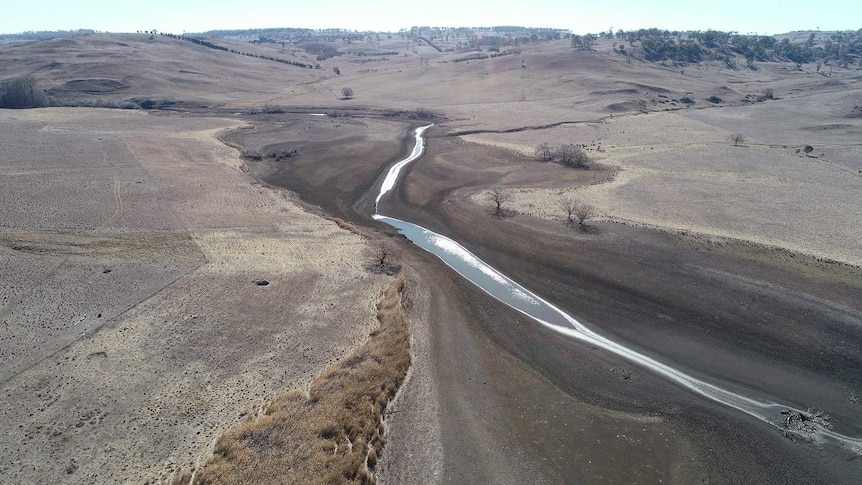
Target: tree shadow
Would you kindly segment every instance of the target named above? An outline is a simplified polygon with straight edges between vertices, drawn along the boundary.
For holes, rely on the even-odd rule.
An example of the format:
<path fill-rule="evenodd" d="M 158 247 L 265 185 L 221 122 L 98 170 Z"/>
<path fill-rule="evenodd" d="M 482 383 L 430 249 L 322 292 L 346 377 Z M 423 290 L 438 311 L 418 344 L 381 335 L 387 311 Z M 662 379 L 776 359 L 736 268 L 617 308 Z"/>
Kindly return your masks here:
<path fill-rule="evenodd" d="M 568 228 L 574 231 L 580 232 L 586 234 L 598 234 L 602 231 L 598 226 L 588 223 L 579 223 L 576 221 L 566 221 L 565 223 Z"/>
<path fill-rule="evenodd" d="M 491 209 L 488 214 L 493 217 L 498 219 L 502 219 L 510 217 L 516 214 L 516 212 L 511 210 L 503 209 Z"/>
<path fill-rule="evenodd" d="M 364 268 L 369 272 L 373 274 L 383 274 L 389 276 L 393 276 L 397 274 L 401 271 L 402 266 L 397 263 L 389 263 L 381 264 L 377 262 L 369 262 L 364 265 Z"/>
<path fill-rule="evenodd" d="M 598 234 L 602 231 L 601 230 L 597 225 L 589 224 L 582 224 L 579 229 L 582 233 L 589 234 Z"/>

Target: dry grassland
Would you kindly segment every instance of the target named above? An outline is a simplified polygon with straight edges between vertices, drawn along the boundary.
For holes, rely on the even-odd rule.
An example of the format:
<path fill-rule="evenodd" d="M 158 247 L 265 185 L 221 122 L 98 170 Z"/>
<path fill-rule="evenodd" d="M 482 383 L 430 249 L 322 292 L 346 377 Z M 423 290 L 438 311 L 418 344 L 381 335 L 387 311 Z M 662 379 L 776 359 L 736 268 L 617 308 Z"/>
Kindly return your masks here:
<path fill-rule="evenodd" d="M 404 324 L 392 288 L 387 289 L 382 309 L 374 307 L 386 277 L 369 273 L 363 265 L 366 244 L 350 222 L 322 219 L 299 208 L 289 195 L 252 182 L 235 150 L 218 141 L 216 136 L 245 125 L 238 120 L 91 109 L 0 111 L 0 323 L 0 483 L 111 483 L 183 481 L 230 483 L 252 470 L 260 484 L 289 469 L 299 483 L 373 483 L 383 410 L 403 377 L 406 334 L 383 329 Z M 523 46 L 522 54 L 478 61 L 454 62 L 462 53 L 442 53 L 394 39 L 374 46 L 405 53 L 373 61 L 351 54 L 322 61 L 318 71 L 227 53 L 159 36 L 106 34 L 3 46 L 0 79 L 31 72 L 50 94 L 72 100 L 169 99 L 197 107 L 219 107 L 222 114 L 270 105 L 332 110 L 431 108 L 446 115 L 427 144 L 453 171 L 420 187 L 408 178 L 404 186 L 422 204 L 430 202 L 448 176 L 469 187 L 491 178 L 515 187 L 510 209 L 533 216 L 563 221 L 560 202 L 569 195 L 596 206 L 608 220 L 702 234 L 717 245 L 728 237 L 777 246 L 862 265 L 860 119 L 848 117 L 850 107 L 862 104 L 858 72 L 838 68 L 830 79 L 777 63 L 762 65 L 759 71 L 729 70 L 716 63 L 676 66 L 626 61 L 601 39 L 592 53 L 571 49 L 567 40 Z M 349 166 L 357 159 L 393 160 L 402 134 L 393 122 L 361 118 L 270 118 L 247 138 L 254 149 L 297 148 L 305 155 L 286 176 L 304 182 L 307 192 L 347 193 L 358 185 Z M 590 153 L 603 168 L 582 173 L 532 160 L 533 148 L 541 143 L 602 145 Z M 216 41 L 239 50 L 310 62 L 306 53 L 236 41 Z M 434 435 L 422 470 L 442 474 L 443 443 Z M 443 412 L 432 406 L 430 413 L 400 427 L 399 440 L 420 426 L 433 430 Z M 598 457 L 623 456 L 584 443 L 593 476 L 601 474 Z M 416 459 L 401 451 L 389 477 L 409 476 Z M 748 105 L 745 98 L 772 87 L 780 99 Z M 427 374 L 408 394 L 436 398 Z M 600 420 L 578 429 L 586 437 L 614 428 Z M 500 470 L 516 464 L 500 453 L 481 462 Z M 483 194 L 464 189 L 450 194 L 487 204 Z M 276 443 L 299 451 L 279 454 L 267 450 Z M 733 147 L 729 135 L 742 132 L 747 142 Z M 340 100 L 342 87 L 353 87 L 355 98 Z M 221 434 L 254 409 L 262 408 L 225 435 Z M 310 480 L 311 464 L 330 468 Z M 387 380 L 383 387 L 367 388 L 370 378 Z M 345 407 L 347 397 L 359 399 L 363 408 Z M 795 153 L 803 145 L 813 145 L 811 157 Z M 403 439 L 412 450 L 427 451 L 415 440 Z M 369 339 L 377 313 L 382 328 Z M 320 372 L 357 347 L 352 357 Z M 691 109 L 678 100 L 684 96 L 696 100 Z M 377 359 L 394 352 L 390 367 Z M 705 101 L 713 95 L 723 98 L 719 106 Z M 309 385 L 311 391 L 279 394 Z M 215 450 L 218 457 L 200 472 Z"/>
<path fill-rule="evenodd" d="M 34 73 L 41 86 L 51 94 L 64 99 L 117 101 L 135 98 L 166 99 L 176 102 L 190 102 L 200 105 L 210 106 L 228 103 L 238 107 L 260 102 L 262 97 L 273 96 L 283 90 L 305 92 L 304 84 L 320 78 L 320 73 L 311 70 L 218 51 L 180 40 L 158 36 L 150 41 L 147 35 L 125 34 L 109 34 L 84 36 L 33 43 L 22 43 L 3 46 L 4 62 L 0 67 L 0 78 L 13 77 L 23 71 Z"/>
<path fill-rule="evenodd" d="M 4 163 L 4 173 L 21 172 L 2 201 L 25 201 L 29 207 L 3 219 L 0 254 L 4 268 L 2 283 L 9 290 L 3 311 L 4 377 L 0 402 L 0 476 L 11 483 L 92 483 L 159 482 L 206 461 L 217 437 L 238 418 L 283 391 L 311 381 L 322 369 L 365 340 L 374 321 L 376 294 L 386 278 L 364 269 L 365 242 L 358 236 L 299 208 L 283 193 L 257 185 L 238 169 L 238 153 L 215 139 L 216 132 L 241 125 L 236 121 L 83 109 L 49 109 L 14 113 L 15 136 L 46 137 L 46 143 L 61 147 L 40 159 L 35 174 Z M 38 233 L 29 228 L 67 206 L 82 218 L 57 217 L 66 224 L 56 229 L 45 222 Z M 62 190 L 43 190 L 37 179 L 40 172 L 63 172 L 56 183 Z M 68 198 L 65 191 L 87 184 L 102 188 L 91 197 Z M 116 148 L 104 157 L 98 138 Z M 161 210 L 149 213 L 148 205 L 134 202 L 140 197 Z M 121 199 L 122 216 L 113 217 Z M 93 218 L 87 203 L 102 215 Z M 252 283 L 266 278 L 268 287 Z"/>
<path fill-rule="evenodd" d="M 215 447 L 215 457 L 194 475 L 187 474 L 190 484 L 336 484 L 353 483 L 366 485 L 376 483 L 375 472 L 384 441 L 383 413 L 404 379 L 410 362 L 409 340 L 405 311 L 402 304 L 405 279 L 398 275 L 383 293 L 377 306 L 379 327 L 371 332 L 370 339 L 350 355 L 327 370 L 313 381 L 308 392 L 296 390 L 280 395 L 267 405 L 260 416 L 250 416 L 219 438 Z"/>
<path fill-rule="evenodd" d="M 862 265 L 862 234 L 858 195 L 862 190 L 858 137 L 862 132 L 862 121 L 844 118 L 838 128 L 833 128 L 848 93 L 827 93 L 798 95 L 756 106 L 698 110 L 620 117 L 598 123 L 580 123 L 548 129 L 507 134 L 480 134 L 464 136 L 464 140 L 511 149 L 526 157 L 542 142 L 600 144 L 603 150 L 589 152 L 596 161 L 620 170 L 612 182 L 571 190 L 523 188 L 515 191 L 511 208 L 519 212 L 543 218 L 565 220 L 561 202 L 570 196 L 596 206 L 606 218 L 713 236 L 717 244 L 725 237 L 789 249 L 855 265 Z M 739 146 L 733 146 L 729 136 L 738 131 L 747 139 Z M 796 152 L 805 145 L 817 146 L 815 157 Z M 484 194 L 476 195 L 473 200 L 487 205 Z"/>

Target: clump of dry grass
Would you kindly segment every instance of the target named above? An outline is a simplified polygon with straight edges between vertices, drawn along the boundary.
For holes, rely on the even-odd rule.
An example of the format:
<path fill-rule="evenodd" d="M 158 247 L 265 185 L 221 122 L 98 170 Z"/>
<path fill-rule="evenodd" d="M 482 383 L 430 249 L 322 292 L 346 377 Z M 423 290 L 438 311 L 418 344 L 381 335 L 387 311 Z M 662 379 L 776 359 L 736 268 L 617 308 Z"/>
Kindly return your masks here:
<path fill-rule="evenodd" d="M 362 236 L 363 235 L 361 231 L 353 225 L 337 217 L 327 216 L 329 215 L 324 215 L 324 218 L 333 222 L 340 228 L 348 231 L 354 234 Z"/>
<path fill-rule="evenodd" d="M 355 484 L 370 485 L 376 482 L 374 472 L 384 444 L 384 410 L 405 378 L 410 363 L 409 342 L 406 315 L 401 301 L 405 283 L 404 277 L 400 275 L 385 289 L 377 307 L 379 328 L 372 332 L 369 340 L 347 358 L 333 365 L 313 381 L 308 396 L 304 391 L 294 390 L 278 396 L 269 405 L 262 416 L 249 418 L 236 425 L 220 437 L 215 447 L 215 455 L 190 481 L 194 484 L 236 484 L 240 483 L 267 484 Z"/>

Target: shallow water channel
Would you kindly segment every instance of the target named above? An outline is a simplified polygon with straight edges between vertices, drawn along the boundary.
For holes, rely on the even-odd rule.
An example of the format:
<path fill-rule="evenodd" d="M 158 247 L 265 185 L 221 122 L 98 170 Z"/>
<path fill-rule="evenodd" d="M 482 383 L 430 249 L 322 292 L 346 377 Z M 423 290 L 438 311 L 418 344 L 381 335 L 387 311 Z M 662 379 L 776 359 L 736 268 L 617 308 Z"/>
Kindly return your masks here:
<path fill-rule="evenodd" d="M 778 403 L 762 401 L 727 390 L 689 375 L 672 367 L 602 336 L 489 265 L 453 240 L 412 223 L 383 215 L 379 213 L 379 201 L 395 187 L 405 166 L 420 157 L 424 150 L 424 139 L 421 135 L 433 124 L 415 129 L 416 142 L 411 154 L 391 167 L 384 180 L 375 202 L 375 213 L 372 217 L 395 228 L 414 244 L 438 257 L 447 265 L 466 279 L 496 299 L 536 321 L 542 325 L 564 335 L 604 349 L 652 371 L 695 393 L 711 400 L 736 409 L 779 428 L 783 422 L 782 411 L 808 414 L 804 411 Z M 815 421 L 811 421 L 810 438 L 819 443 L 828 442 L 853 451 L 862 455 L 862 438 L 856 438 L 840 434 Z"/>

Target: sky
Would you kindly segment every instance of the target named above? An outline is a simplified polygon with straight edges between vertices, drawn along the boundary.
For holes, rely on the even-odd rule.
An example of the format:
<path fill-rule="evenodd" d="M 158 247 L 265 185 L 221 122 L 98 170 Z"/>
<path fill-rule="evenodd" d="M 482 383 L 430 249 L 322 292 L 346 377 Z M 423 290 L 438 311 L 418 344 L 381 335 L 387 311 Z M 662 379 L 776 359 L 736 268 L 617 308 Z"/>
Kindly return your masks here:
<path fill-rule="evenodd" d="M 109 32 L 131 32 L 154 29 L 175 34 L 213 30 L 279 27 L 338 28 L 395 32 L 415 26 L 443 26 L 447 27 L 509 25 L 562 28 L 581 33 L 656 27 L 671 30 L 699 30 L 714 29 L 743 33 L 776 34 L 797 30 L 857 30 L 862 28 L 862 0 L 729 0 L 704 2 L 699 0 L 430 0 L 425 2 L 409 0 L 152 0 L 131 2 L 112 0 L 12 0 L 5 3 L 0 21 L 0 33 L 17 33 L 27 31 L 90 29 Z"/>

